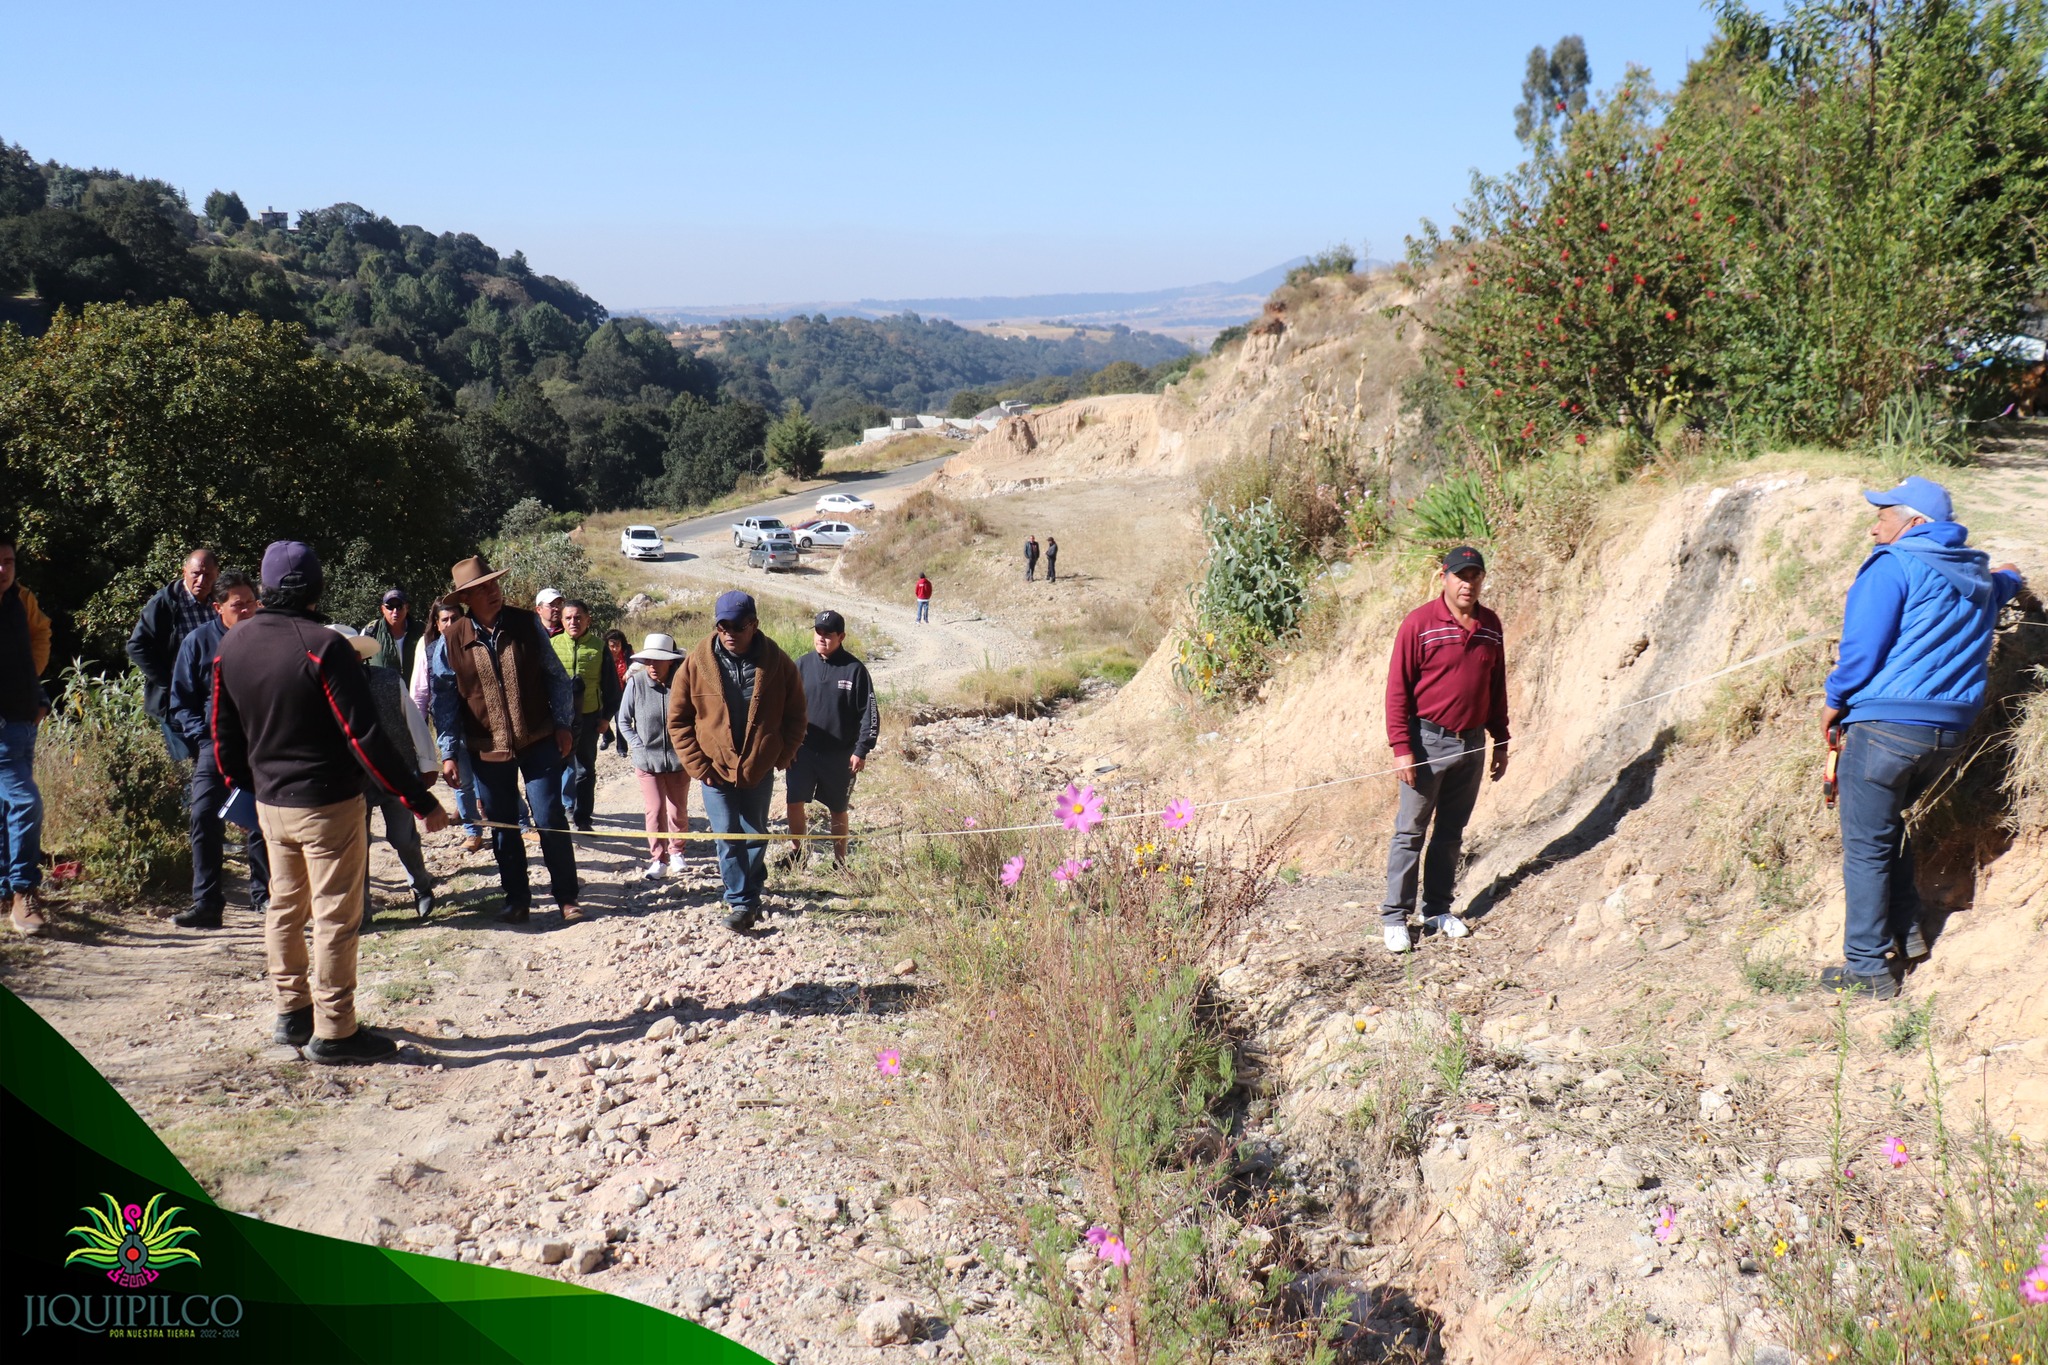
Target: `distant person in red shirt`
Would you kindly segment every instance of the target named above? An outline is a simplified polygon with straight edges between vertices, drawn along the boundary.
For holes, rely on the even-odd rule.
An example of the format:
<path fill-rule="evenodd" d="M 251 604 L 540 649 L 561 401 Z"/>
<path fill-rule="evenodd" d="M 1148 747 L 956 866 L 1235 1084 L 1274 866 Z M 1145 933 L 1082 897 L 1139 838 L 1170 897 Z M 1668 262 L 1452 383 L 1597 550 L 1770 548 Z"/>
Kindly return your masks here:
<path fill-rule="evenodd" d="M 1390 744 L 1399 761 L 1400 803 L 1388 860 L 1387 889 L 1382 911 L 1384 944 L 1390 952 L 1401 953 L 1412 947 L 1408 920 L 1416 907 L 1419 874 L 1424 927 L 1462 938 L 1470 931 L 1450 909 L 1463 832 L 1475 805 L 1484 772 L 1497 782 L 1507 769 L 1509 730 L 1503 627 L 1497 615 L 1478 603 L 1486 572 L 1482 555 L 1471 547 L 1457 547 L 1441 560 L 1443 594 L 1411 612 L 1400 626 L 1393 646 L 1386 689 L 1386 718 Z M 1493 741 L 1490 766 L 1485 755 L 1488 733 Z"/>
<path fill-rule="evenodd" d="M 932 593 L 932 584 L 921 570 L 914 588 L 914 593 L 916 600 L 916 622 L 921 623 L 928 623 Z"/>

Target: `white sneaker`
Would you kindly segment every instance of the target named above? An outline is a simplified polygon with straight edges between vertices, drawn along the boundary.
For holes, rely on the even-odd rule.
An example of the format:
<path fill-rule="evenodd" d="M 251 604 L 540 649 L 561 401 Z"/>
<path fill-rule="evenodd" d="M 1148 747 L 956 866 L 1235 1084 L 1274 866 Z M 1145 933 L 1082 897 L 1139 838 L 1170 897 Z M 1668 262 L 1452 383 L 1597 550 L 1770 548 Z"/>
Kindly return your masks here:
<path fill-rule="evenodd" d="M 669 865 L 664 863 L 661 859 L 656 858 L 651 860 L 643 873 L 643 880 L 661 880 L 669 873 Z"/>
<path fill-rule="evenodd" d="M 1469 926 L 1459 917 L 1453 914 L 1445 914 L 1428 917 L 1425 922 L 1426 927 L 1440 933 L 1446 937 L 1456 939 L 1469 936 Z"/>
<path fill-rule="evenodd" d="M 1386 948 L 1390 953 L 1399 954 L 1408 952 L 1411 947 L 1411 938 L 1409 930 L 1405 925 L 1383 925 L 1383 940 Z"/>
<path fill-rule="evenodd" d="M 676 854 L 670 857 L 667 866 L 668 874 L 673 877 L 683 877 L 686 871 L 685 861 L 682 855 Z"/>

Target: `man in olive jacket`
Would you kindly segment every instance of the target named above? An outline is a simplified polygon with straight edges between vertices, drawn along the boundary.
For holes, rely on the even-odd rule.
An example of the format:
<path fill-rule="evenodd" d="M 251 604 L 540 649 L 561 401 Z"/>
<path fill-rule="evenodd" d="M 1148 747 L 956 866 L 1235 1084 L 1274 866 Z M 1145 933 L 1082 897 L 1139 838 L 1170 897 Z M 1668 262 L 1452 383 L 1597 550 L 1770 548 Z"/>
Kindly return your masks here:
<path fill-rule="evenodd" d="M 785 652 L 759 628 L 755 601 L 745 592 L 727 591 L 716 600 L 714 632 L 689 653 L 671 684 L 668 724 L 672 742 L 685 771 L 700 783 L 708 820 L 714 833 L 748 833 L 756 838 L 717 842 L 728 928 L 743 934 L 755 924 L 765 877 L 767 821 L 773 794 L 775 770 L 788 768 L 808 729 L 805 696 L 800 673 Z"/>

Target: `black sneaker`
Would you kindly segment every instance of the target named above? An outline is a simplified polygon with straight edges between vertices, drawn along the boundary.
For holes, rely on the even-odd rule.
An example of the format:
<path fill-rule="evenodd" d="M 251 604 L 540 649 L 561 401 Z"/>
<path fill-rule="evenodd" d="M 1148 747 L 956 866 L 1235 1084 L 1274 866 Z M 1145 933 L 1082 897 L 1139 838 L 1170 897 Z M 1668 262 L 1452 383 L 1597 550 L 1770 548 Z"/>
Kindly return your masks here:
<path fill-rule="evenodd" d="M 758 910 L 748 907 L 741 907 L 733 910 L 726 916 L 724 922 L 727 928 L 736 933 L 746 933 L 753 929 L 759 917 Z"/>
<path fill-rule="evenodd" d="M 206 930 L 221 928 L 223 923 L 222 912 L 217 909 L 203 909 L 199 907 L 193 907 L 172 916 L 173 923 L 181 927 Z"/>
<path fill-rule="evenodd" d="M 436 907 L 436 899 L 434 893 L 429 890 L 416 892 L 415 899 L 416 918 L 420 921 L 425 921 L 430 917 Z"/>
<path fill-rule="evenodd" d="M 494 918 L 496 922 L 509 925 L 523 925 L 529 922 L 530 916 L 529 908 L 524 906 L 507 906 L 498 913 Z"/>
<path fill-rule="evenodd" d="M 397 1044 L 389 1038 L 359 1025 L 354 1033 L 343 1039 L 313 1039 L 306 1052 L 312 1061 L 331 1064 L 378 1061 L 393 1057 L 398 1049 Z"/>
<path fill-rule="evenodd" d="M 1822 987 L 1846 995 L 1868 995 L 1877 1000 L 1889 1000 L 1897 997 L 1900 992 L 1899 981 L 1889 973 L 1867 975 L 1856 974 L 1845 965 L 1826 968 L 1821 975 Z"/>
<path fill-rule="evenodd" d="M 273 1036 L 276 1042 L 295 1047 L 304 1047 L 311 1041 L 313 1034 L 313 1011 L 310 1005 L 278 1016 Z"/>

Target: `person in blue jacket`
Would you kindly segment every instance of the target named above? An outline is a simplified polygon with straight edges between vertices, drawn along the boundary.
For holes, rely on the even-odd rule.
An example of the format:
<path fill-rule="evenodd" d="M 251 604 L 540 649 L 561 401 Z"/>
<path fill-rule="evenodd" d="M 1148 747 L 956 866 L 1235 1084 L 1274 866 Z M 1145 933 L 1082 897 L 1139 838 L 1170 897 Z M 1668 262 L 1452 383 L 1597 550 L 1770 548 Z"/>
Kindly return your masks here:
<path fill-rule="evenodd" d="M 2024 584 L 2016 565 L 1989 566 L 1985 552 L 1967 547 L 1968 530 L 1954 520 L 1950 496 L 1942 486 L 1918 475 L 1885 492 L 1865 492 L 1878 512 L 1869 532 L 1876 546 L 1861 566 L 1848 595 L 1836 666 L 1826 680 L 1823 738 L 1837 725 L 1843 726 L 1837 773 L 1846 902 L 1843 966 L 1825 969 L 1821 982 L 1839 991 L 1893 999 L 1901 987 L 1886 954 L 1896 946 L 1901 964 L 1927 955 L 1904 813 L 1952 762 L 1985 701 L 1993 633 L 1999 610 Z"/>

